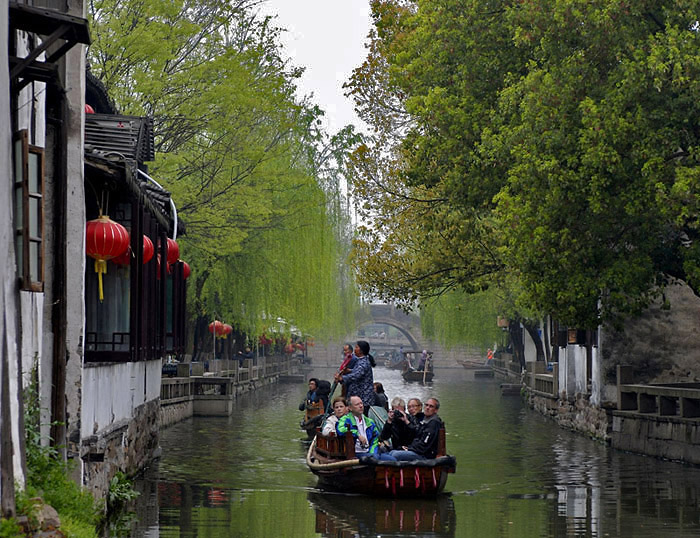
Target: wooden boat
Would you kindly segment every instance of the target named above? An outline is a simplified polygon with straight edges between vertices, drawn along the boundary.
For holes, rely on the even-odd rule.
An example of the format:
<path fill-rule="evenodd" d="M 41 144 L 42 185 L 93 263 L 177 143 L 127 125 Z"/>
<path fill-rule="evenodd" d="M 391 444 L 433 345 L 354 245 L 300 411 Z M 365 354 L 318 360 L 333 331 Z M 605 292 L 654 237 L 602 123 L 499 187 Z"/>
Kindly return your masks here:
<path fill-rule="evenodd" d="M 322 400 L 311 404 L 307 404 L 306 406 L 304 419 L 300 423 L 301 428 L 306 431 L 308 439 L 313 439 L 316 435 L 318 429 L 322 423 L 325 411 Z"/>
<path fill-rule="evenodd" d="M 404 380 L 411 382 L 415 381 L 418 382 L 428 382 L 432 381 L 434 376 L 434 372 L 430 368 L 425 372 L 422 370 L 411 370 L 407 369 L 402 372 L 402 376 Z"/>
<path fill-rule="evenodd" d="M 317 435 L 312 442 L 306 457 L 307 466 L 318 478 L 318 487 L 322 489 L 351 493 L 388 497 L 433 497 L 444 489 L 449 473 L 454 473 L 456 469 L 456 458 L 445 453 L 445 435 L 444 428 L 440 431 L 437 459 L 405 462 L 380 461 L 371 456 L 355 457 L 355 441 L 349 432 L 343 437 L 329 437 Z"/>
<path fill-rule="evenodd" d="M 422 353 L 414 350 L 405 352 L 404 353 L 405 358 L 402 369 L 402 376 L 405 381 L 427 382 L 432 381 L 434 375 L 432 363 L 432 352 L 428 352 L 427 360 L 423 366 L 423 369 L 417 370 L 413 366 L 413 364 L 418 364 L 420 368 L 420 361 L 411 363 L 411 357 L 414 357 L 414 361 L 419 359 L 416 358 Z M 427 371 L 423 372 L 425 368 Z"/>
<path fill-rule="evenodd" d="M 461 364 L 464 368 L 469 369 L 483 369 L 491 367 L 483 362 L 467 359 L 463 360 L 457 360 L 457 362 Z"/>

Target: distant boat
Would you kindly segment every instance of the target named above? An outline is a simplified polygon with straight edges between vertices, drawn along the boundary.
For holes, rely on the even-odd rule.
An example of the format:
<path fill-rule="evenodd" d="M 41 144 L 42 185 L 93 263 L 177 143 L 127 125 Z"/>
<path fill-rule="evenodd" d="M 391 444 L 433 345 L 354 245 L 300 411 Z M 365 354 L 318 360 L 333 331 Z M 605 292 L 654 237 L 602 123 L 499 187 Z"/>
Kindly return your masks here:
<path fill-rule="evenodd" d="M 430 382 L 434 376 L 432 361 L 433 352 L 427 352 L 425 363 L 422 359 L 418 360 L 418 358 L 422 353 L 416 350 L 404 352 L 405 359 L 402 366 L 402 376 L 405 381 Z M 418 361 L 419 368 L 423 362 L 421 369 L 415 369 L 411 360 L 412 356 L 414 361 L 419 360 Z"/>
<path fill-rule="evenodd" d="M 434 373 L 430 367 L 426 372 L 422 370 L 405 369 L 402 373 L 402 377 L 403 377 L 405 381 L 414 382 L 428 382 L 433 381 Z"/>
<path fill-rule="evenodd" d="M 467 369 L 481 369 L 488 368 L 491 366 L 482 362 L 468 359 L 463 360 L 457 360 L 457 362 Z"/>

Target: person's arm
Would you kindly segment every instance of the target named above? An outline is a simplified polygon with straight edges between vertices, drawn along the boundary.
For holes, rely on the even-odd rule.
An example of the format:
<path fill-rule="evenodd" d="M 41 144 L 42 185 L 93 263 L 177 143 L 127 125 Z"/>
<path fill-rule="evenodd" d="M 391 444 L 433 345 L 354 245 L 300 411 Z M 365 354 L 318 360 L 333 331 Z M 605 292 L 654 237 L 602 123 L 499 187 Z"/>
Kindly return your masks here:
<path fill-rule="evenodd" d="M 371 367 L 368 360 L 358 360 L 353 368 L 349 373 L 342 375 L 342 382 L 350 381 L 354 381 L 363 377 Z"/>
<path fill-rule="evenodd" d="M 336 427 L 336 432 L 338 436 L 344 436 L 346 432 L 351 431 L 352 424 L 347 414 L 343 416 L 339 418 Z"/>
<path fill-rule="evenodd" d="M 379 436 L 379 440 L 382 441 L 387 440 L 391 438 L 392 430 L 392 423 L 387 420 L 384 424 L 383 428 Z"/>
<path fill-rule="evenodd" d="M 327 436 L 332 434 L 336 432 L 336 425 L 338 421 L 337 417 L 331 415 L 325 422 L 322 429 L 322 435 Z"/>
<path fill-rule="evenodd" d="M 378 429 L 375 423 L 372 421 L 366 431 L 368 444 L 369 444 L 369 453 L 374 454 L 378 454 L 379 443 L 380 437 Z"/>

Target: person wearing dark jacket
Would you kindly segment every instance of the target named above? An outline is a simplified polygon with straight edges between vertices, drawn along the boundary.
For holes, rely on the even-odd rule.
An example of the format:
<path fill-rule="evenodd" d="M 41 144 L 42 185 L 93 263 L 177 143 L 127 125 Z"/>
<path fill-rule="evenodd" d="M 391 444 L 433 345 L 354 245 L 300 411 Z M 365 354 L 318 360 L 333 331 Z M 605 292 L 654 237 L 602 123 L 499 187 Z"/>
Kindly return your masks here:
<path fill-rule="evenodd" d="M 373 382 L 374 390 L 374 406 L 378 406 L 383 408 L 387 411 L 389 411 L 389 405 L 388 398 L 385 392 L 382 384 L 378 382 Z"/>
<path fill-rule="evenodd" d="M 345 374 L 336 373 L 334 377 L 334 381 L 341 383 L 346 387 L 346 393 L 348 401 L 351 396 L 359 396 L 362 400 L 366 416 L 374 402 L 373 372 L 369 359 L 370 344 L 365 341 L 357 341 L 356 345 L 354 349 L 354 354 L 357 360 L 352 366 L 352 371 Z"/>
<path fill-rule="evenodd" d="M 380 441 L 391 440 L 391 447 L 394 449 L 409 445 L 413 440 L 417 431 L 410 428 L 410 424 L 408 416 L 405 412 L 405 403 L 403 399 L 397 397 L 392 400 L 391 405 L 392 409 L 389 413 L 380 435 Z"/>
<path fill-rule="evenodd" d="M 318 380 L 315 378 L 310 378 L 308 384 L 309 389 L 305 398 L 299 406 L 299 411 L 304 411 L 308 405 L 315 403 L 321 400 L 320 396 L 321 395 L 317 394 L 318 388 Z"/>
<path fill-rule="evenodd" d="M 399 461 L 407 461 L 429 459 L 435 458 L 437 454 L 439 438 L 439 432 L 443 425 L 437 413 L 440 405 L 438 400 L 434 398 L 429 398 L 425 404 L 424 408 L 424 416 L 418 425 L 415 437 L 411 443 L 403 446 L 396 450 L 392 450 L 389 455 Z"/>

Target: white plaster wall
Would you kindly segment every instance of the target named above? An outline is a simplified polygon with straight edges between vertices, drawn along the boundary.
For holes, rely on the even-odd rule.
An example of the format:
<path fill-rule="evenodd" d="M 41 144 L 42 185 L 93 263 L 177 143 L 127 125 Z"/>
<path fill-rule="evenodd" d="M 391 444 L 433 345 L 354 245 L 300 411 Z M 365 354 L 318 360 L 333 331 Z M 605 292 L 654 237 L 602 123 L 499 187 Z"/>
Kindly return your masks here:
<path fill-rule="evenodd" d="M 146 402 L 160 397 L 161 374 L 161 360 L 136 362 L 89 366 L 84 368 L 82 380 L 82 403 L 83 419 L 81 423 L 81 438 L 96 434 L 117 422 L 130 419 L 133 415 L 133 410 Z"/>
<path fill-rule="evenodd" d="M 600 406 L 602 401 L 602 374 L 601 361 L 602 355 L 600 352 L 599 348 L 594 346 L 592 349 L 591 382 L 591 404 L 595 406 Z"/>
<path fill-rule="evenodd" d="M 161 389 L 162 360 L 155 360 L 143 363 L 146 369 L 146 382 L 145 386 L 146 390 L 144 401 L 149 401 L 160 397 Z"/>
<path fill-rule="evenodd" d="M 43 338 L 42 333 L 42 315 L 44 300 L 43 294 L 25 291 L 20 292 L 22 339 L 21 359 L 22 365 L 23 385 L 27 386 L 30 381 L 31 371 L 35 364 L 39 364 L 42 354 L 41 346 Z"/>
<path fill-rule="evenodd" d="M 3 367 L 7 367 L 10 384 L 9 391 L 11 430 L 14 456 L 13 461 L 14 478 L 20 485 L 24 485 L 24 477 L 21 466 L 21 449 L 19 431 L 19 406 L 18 359 L 19 355 L 18 328 L 18 302 L 16 284 L 16 267 L 14 243 L 13 206 L 12 183 L 6 179 L 12 177 L 11 162 L 12 141 L 8 52 L 8 0 L 0 0 L 0 178 L 5 178 L 0 183 L 0 251 L 3 255 L 0 259 L 0 350 L 2 357 L 0 364 L 0 374 Z M 5 413 L 0 413 L 1 421 Z"/>
<path fill-rule="evenodd" d="M 523 339 L 525 359 L 526 362 L 535 362 L 537 359 L 537 353 L 535 344 L 529 333 L 523 328 L 521 323 Z"/>
<path fill-rule="evenodd" d="M 573 398 L 576 390 L 576 364 L 577 350 L 580 346 L 570 345 L 564 348 L 565 365 L 564 369 L 560 364 L 560 387 L 566 391 L 567 398 Z"/>
<path fill-rule="evenodd" d="M 42 82 L 35 82 L 27 85 L 20 92 L 18 100 L 18 129 L 29 129 L 29 143 L 36 146 L 45 147 L 45 114 L 46 84 Z M 27 33 L 23 32 L 18 32 L 17 48 L 19 57 L 26 57 L 31 51 L 28 47 Z M 45 61 L 45 52 L 37 56 L 37 61 Z M 32 122 L 32 116 L 36 118 Z"/>
<path fill-rule="evenodd" d="M 567 394 L 567 381 L 566 383 L 567 376 L 568 360 L 567 351 L 567 347 L 560 347 L 558 356 L 559 358 L 558 362 L 559 366 L 558 371 L 558 376 L 559 396 L 563 397 L 566 392 Z"/>
<path fill-rule="evenodd" d="M 66 148 L 67 184 L 66 237 L 64 242 L 66 267 L 66 313 L 68 322 L 65 331 L 66 353 L 66 390 L 67 402 L 66 407 L 67 417 L 66 432 L 69 438 L 74 438 L 81 425 L 81 393 L 85 316 L 84 276 L 86 263 L 85 246 L 85 203 L 83 166 L 84 152 L 85 45 L 75 45 L 64 57 L 66 100 L 69 112 L 66 123 L 67 135 Z M 69 11 L 74 15 L 84 16 L 84 6 Z M 69 444 L 69 448 L 77 452 L 76 447 Z"/>
<path fill-rule="evenodd" d="M 577 346 L 571 346 L 574 348 L 575 364 L 575 394 L 587 394 L 587 371 L 586 348 L 585 346 L 575 345 Z"/>

